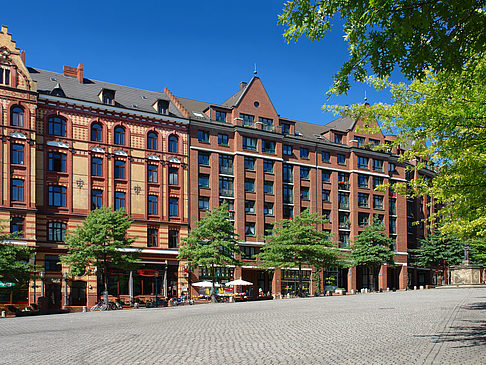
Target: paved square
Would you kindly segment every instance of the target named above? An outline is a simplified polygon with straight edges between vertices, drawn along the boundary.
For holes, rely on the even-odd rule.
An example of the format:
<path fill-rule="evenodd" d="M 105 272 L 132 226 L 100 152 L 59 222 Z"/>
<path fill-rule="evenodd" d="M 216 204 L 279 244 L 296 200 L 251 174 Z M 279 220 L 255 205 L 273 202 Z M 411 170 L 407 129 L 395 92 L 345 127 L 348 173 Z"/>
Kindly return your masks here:
<path fill-rule="evenodd" d="M 0 342 L 2 346 L 0 364 L 164 364 L 168 363 L 209 364 L 486 364 L 486 288 L 470 289 L 437 289 L 424 291 L 366 294 L 351 296 L 313 298 L 257 302 L 189 306 L 183 307 L 84 313 L 5 319 L 0 319 Z"/>

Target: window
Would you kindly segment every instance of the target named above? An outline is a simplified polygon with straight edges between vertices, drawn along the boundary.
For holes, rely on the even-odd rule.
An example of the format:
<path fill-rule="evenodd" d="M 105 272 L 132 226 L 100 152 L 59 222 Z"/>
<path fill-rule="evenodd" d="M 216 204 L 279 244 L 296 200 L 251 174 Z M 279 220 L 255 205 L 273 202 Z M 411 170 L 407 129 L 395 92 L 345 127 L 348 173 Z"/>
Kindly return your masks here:
<path fill-rule="evenodd" d="M 346 213 L 339 212 L 338 217 L 339 228 L 342 229 L 350 229 L 350 224 L 349 215 L 350 214 Z"/>
<path fill-rule="evenodd" d="M 373 195 L 373 208 L 376 209 L 383 209 L 383 203 L 384 197 L 379 195 Z"/>
<path fill-rule="evenodd" d="M 156 133 L 154 132 L 149 132 L 147 135 L 147 148 L 151 150 L 157 150 L 158 146 L 158 137 Z"/>
<path fill-rule="evenodd" d="M 198 154 L 198 163 L 202 165 L 209 165 L 209 155 L 208 153 L 200 152 Z"/>
<path fill-rule="evenodd" d="M 0 68 L 0 84 L 7 85 L 11 84 L 10 83 L 10 71 L 11 70 L 7 69 Z"/>
<path fill-rule="evenodd" d="M 160 114 L 168 114 L 169 105 L 169 101 L 165 100 L 158 100 L 157 105 L 157 112 Z"/>
<path fill-rule="evenodd" d="M 330 183 L 331 181 L 331 172 L 329 171 L 322 171 L 322 182 L 325 183 Z"/>
<path fill-rule="evenodd" d="M 218 134 L 218 143 L 219 145 L 228 146 L 229 142 L 229 138 L 228 135 L 224 134 Z"/>
<path fill-rule="evenodd" d="M 287 164 L 283 164 L 283 181 L 286 182 L 292 182 L 293 180 L 293 174 L 292 170 L 293 168 L 291 165 Z"/>
<path fill-rule="evenodd" d="M 264 215 L 273 216 L 274 214 L 274 209 L 273 211 L 274 205 L 274 203 L 270 202 L 264 202 Z"/>
<path fill-rule="evenodd" d="M 379 140 L 373 139 L 370 138 L 369 141 L 373 146 L 377 146 L 381 143 L 380 142 Z"/>
<path fill-rule="evenodd" d="M 24 127 L 24 110 L 21 108 L 17 106 L 11 109 L 11 125 L 14 126 L 20 127 Z"/>
<path fill-rule="evenodd" d="M 255 138 L 247 137 L 243 137 L 243 149 L 255 151 L 257 150 L 257 139 Z"/>
<path fill-rule="evenodd" d="M 283 155 L 292 156 L 293 154 L 292 146 L 290 145 L 285 145 L 284 143 L 283 148 Z"/>
<path fill-rule="evenodd" d="M 264 193 L 267 194 L 273 194 L 273 181 L 264 181 Z"/>
<path fill-rule="evenodd" d="M 345 232 L 339 232 L 339 248 L 348 247 L 349 245 L 349 233 Z"/>
<path fill-rule="evenodd" d="M 255 201 L 247 200 L 245 200 L 245 213 L 254 214 L 255 212 Z"/>
<path fill-rule="evenodd" d="M 241 252 L 241 258 L 244 260 L 256 260 L 256 255 L 260 252 L 260 248 L 259 247 L 249 246 L 240 246 Z"/>
<path fill-rule="evenodd" d="M 284 205 L 283 208 L 283 218 L 286 219 L 292 219 L 293 215 L 293 206 L 288 205 Z"/>
<path fill-rule="evenodd" d="M 245 235 L 250 236 L 254 236 L 255 234 L 255 223 L 251 222 L 247 222 L 245 225 Z"/>
<path fill-rule="evenodd" d="M 330 153 L 325 151 L 323 151 L 322 150 L 321 155 L 322 162 L 327 163 L 331 162 L 330 161 Z"/>
<path fill-rule="evenodd" d="M 100 209 L 102 208 L 103 202 L 102 203 L 103 197 L 103 191 L 98 189 L 92 189 L 91 192 L 91 210 Z"/>
<path fill-rule="evenodd" d="M 158 196 L 156 195 L 149 195 L 148 198 L 148 214 L 151 215 L 157 215 L 158 213 Z"/>
<path fill-rule="evenodd" d="M 383 171 L 383 160 L 381 160 L 373 159 L 373 170 L 376 171 Z"/>
<path fill-rule="evenodd" d="M 322 213 L 323 218 L 329 223 L 331 222 L 331 210 L 323 210 Z"/>
<path fill-rule="evenodd" d="M 301 199 L 305 200 L 309 200 L 309 188 L 307 187 L 302 187 L 301 190 Z"/>
<path fill-rule="evenodd" d="M 275 154 L 275 142 L 273 141 L 266 140 L 262 140 L 262 152 L 271 154 Z"/>
<path fill-rule="evenodd" d="M 10 232 L 14 238 L 20 238 L 24 237 L 24 218 L 22 217 L 12 217 L 10 221 Z"/>
<path fill-rule="evenodd" d="M 396 215 L 396 198 L 389 198 L 389 214 L 392 215 Z M 430 214 L 429 215 L 430 217 Z"/>
<path fill-rule="evenodd" d="M 283 135 L 284 134 L 289 134 L 290 132 L 290 125 L 285 123 L 281 123 L 281 127 Z"/>
<path fill-rule="evenodd" d="M 169 248 L 177 248 L 179 245 L 179 231 L 177 230 L 169 230 L 168 233 L 168 244 Z"/>
<path fill-rule="evenodd" d="M 259 120 L 260 123 L 262 123 L 262 129 L 268 131 L 273 131 L 273 121 L 272 119 L 264 118 L 260 117 Z"/>
<path fill-rule="evenodd" d="M 179 199 L 174 197 L 170 197 L 172 198 L 169 198 L 169 216 L 174 217 L 179 215 L 178 210 L 178 205 Z"/>
<path fill-rule="evenodd" d="M 117 179 L 125 179 L 125 161 L 121 160 L 115 160 L 115 164 L 114 169 L 115 167 L 114 173 L 114 177 Z"/>
<path fill-rule="evenodd" d="M 157 183 L 158 179 L 158 167 L 159 166 L 150 164 L 148 165 L 147 166 L 147 178 L 148 182 L 153 183 Z"/>
<path fill-rule="evenodd" d="M 338 192 L 338 205 L 339 209 L 349 209 L 349 195 L 348 193 Z"/>
<path fill-rule="evenodd" d="M 364 145 L 365 143 L 365 138 L 363 137 L 355 136 L 354 138 L 357 142 L 357 146 L 360 147 Z"/>
<path fill-rule="evenodd" d="M 345 155 L 341 154 L 337 154 L 337 163 L 341 165 L 345 165 L 346 161 Z"/>
<path fill-rule="evenodd" d="M 358 193 L 358 207 L 362 207 L 366 208 L 369 207 L 368 198 L 369 200 L 369 195 L 365 193 Z"/>
<path fill-rule="evenodd" d="M 369 225 L 369 214 L 367 213 L 359 212 L 358 215 L 358 223 L 359 227 L 365 227 Z"/>
<path fill-rule="evenodd" d="M 216 111 L 216 121 L 225 122 L 226 122 L 226 112 Z"/>
<path fill-rule="evenodd" d="M 388 171 L 391 172 L 395 172 L 396 170 L 396 165 L 394 163 L 390 163 L 389 161 L 388 166 Z"/>
<path fill-rule="evenodd" d="M 322 198 L 323 202 L 330 202 L 330 190 L 322 190 Z"/>
<path fill-rule="evenodd" d="M 207 131 L 202 130 L 198 130 L 198 141 L 201 142 L 205 143 L 209 143 L 209 132 Z"/>
<path fill-rule="evenodd" d="M 94 176 L 103 176 L 102 169 L 103 163 L 103 159 L 98 157 L 92 157 L 91 162 L 91 175 Z"/>
<path fill-rule="evenodd" d="M 105 104 L 110 105 L 114 105 L 115 92 L 113 90 L 109 90 L 105 89 L 103 90 L 102 91 L 102 102 Z"/>
<path fill-rule="evenodd" d="M 334 142 L 340 144 L 344 143 L 343 142 L 343 135 L 335 133 L 334 134 Z"/>
<path fill-rule="evenodd" d="M 245 179 L 245 191 L 248 192 L 253 192 L 255 191 L 254 182 L 256 180 L 252 179 Z"/>
<path fill-rule="evenodd" d="M 169 185 L 178 185 L 178 179 L 179 169 L 176 167 L 170 167 L 169 170 Z"/>
<path fill-rule="evenodd" d="M 12 144 L 11 147 L 11 163 L 14 164 L 20 164 L 20 165 L 24 164 L 24 146 L 20 144 Z"/>
<path fill-rule="evenodd" d="M 274 162 L 270 160 L 264 160 L 263 163 L 263 169 L 265 173 L 273 173 Z"/>
<path fill-rule="evenodd" d="M 394 218 L 390 218 L 389 225 L 389 230 L 390 234 L 395 234 L 397 233 L 396 226 L 396 219 Z"/>
<path fill-rule="evenodd" d="M 126 196 L 125 192 L 115 192 L 115 210 L 125 209 L 125 202 Z"/>
<path fill-rule="evenodd" d="M 359 174 L 358 175 L 358 187 L 361 188 L 368 188 L 369 186 L 369 178 L 367 175 Z"/>
<path fill-rule="evenodd" d="M 148 228 L 147 231 L 147 247 L 157 247 L 158 245 L 158 229 L 154 228 Z"/>
<path fill-rule="evenodd" d="M 293 190 L 292 186 L 287 185 L 283 185 L 283 202 L 288 204 L 292 204 L 293 200 Z"/>
<path fill-rule="evenodd" d="M 382 177 L 378 177 L 374 176 L 373 179 L 373 189 L 375 189 L 379 186 L 383 184 L 383 179 Z"/>
<path fill-rule="evenodd" d="M 49 152 L 48 155 L 48 170 L 51 171 L 62 172 L 66 172 L 66 154 L 57 152 Z"/>
<path fill-rule="evenodd" d="M 60 117 L 56 116 L 48 118 L 48 133 L 49 135 L 65 137 L 66 135 L 66 120 Z"/>
<path fill-rule="evenodd" d="M 254 171 L 255 169 L 255 158 L 251 157 L 245 157 L 244 160 L 244 168 L 247 170 Z"/>
<path fill-rule="evenodd" d="M 221 174 L 225 174 L 232 175 L 233 173 L 233 156 L 226 155 L 220 154 L 219 157 L 219 173 Z"/>
<path fill-rule="evenodd" d="M 24 180 L 20 179 L 12 179 L 11 184 L 11 200 L 20 202 L 24 201 Z"/>
<path fill-rule="evenodd" d="M 198 184 L 200 186 L 198 187 L 209 188 L 209 175 L 205 174 L 199 174 Z"/>
<path fill-rule="evenodd" d="M 178 137 L 175 135 L 170 135 L 169 138 L 169 152 L 174 153 L 178 153 Z"/>
<path fill-rule="evenodd" d="M 53 242 L 64 242 L 65 240 L 66 228 L 66 223 L 62 222 L 49 222 L 48 225 L 48 235 L 47 240 Z"/>
<path fill-rule="evenodd" d="M 300 177 L 303 179 L 309 179 L 310 168 L 301 166 L 300 169 Z"/>
<path fill-rule="evenodd" d="M 309 150 L 310 149 L 306 148 L 301 147 L 300 150 L 300 158 L 303 159 L 308 159 L 309 157 Z"/>
<path fill-rule="evenodd" d="M 98 142 L 102 142 L 102 126 L 98 123 L 93 123 L 91 126 L 91 141 Z"/>
<path fill-rule="evenodd" d="M 222 176 L 220 176 L 219 181 L 219 190 L 220 196 L 224 196 L 231 197 L 233 196 L 233 178 Z"/>
<path fill-rule="evenodd" d="M 240 115 L 240 116 L 243 120 L 243 126 L 254 126 L 254 117 L 253 115 L 241 114 Z"/>
<path fill-rule="evenodd" d="M 358 168 L 364 169 L 368 169 L 368 163 L 369 159 L 367 157 L 359 156 L 358 157 Z"/>
<path fill-rule="evenodd" d="M 62 270 L 62 265 L 59 256 L 54 256 L 46 255 L 44 259 L 45 269 L 45 271 L 56 272 L 61 272 Z"/>
<path fill-rule="evenodd" d="M 198 206 L 199 209 L 202 210 L 209 210 L 209 197 L 199 197 Z"/>
<path fill-rule="evenodd" d="M 114 143 L 117 145 L 125 145 L 125 130 L 123 127 L 119 126 L 116 126 L 114 130 Z"/>

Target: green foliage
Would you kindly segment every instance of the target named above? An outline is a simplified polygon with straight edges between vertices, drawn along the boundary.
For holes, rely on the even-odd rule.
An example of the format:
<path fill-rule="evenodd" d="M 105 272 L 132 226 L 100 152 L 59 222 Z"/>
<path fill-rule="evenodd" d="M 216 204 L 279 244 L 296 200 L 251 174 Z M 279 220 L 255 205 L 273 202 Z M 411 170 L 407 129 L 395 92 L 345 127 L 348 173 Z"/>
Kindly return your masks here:
<path fill-rule="evenodd" d="M 205 217 L 198 221 L 196 228 L 190 231 L 188 237 L 184 238 L 179 248 L 178 260 L 186 260 L 193 265 L 200 265 L 207 268 L 213 267 L 215 265 L 223 266 L 232 265 L 240 265 L 240 261 L 235 258 L 235 254 L 239 254 L 240 250 L 237 241 L 237 235 L 235 232 L 234 226 L 231 222 L 227 203 L 223 202 L 220 206 L 207 213 Z"/>
<path fill-rule="evenodd" d="M 415 265 L 426 268 L 456 265 L 462 262 L 464 258 L 464 243 L 460 241 L 456 238 L 439 233 L 434 233 L 429 237 L 420 241 L 420 248 L 408 250 L 413 254 L 412 261 Z"/>
<path fill-rule="evenodd" d="M 68 234 L 66 238 L 67 254 L 62 256 L 61 260 L 64 264 L 69 265 L 71 275 L 76 275 L 80 276 L 91 272 L 96 267 L 103 267 L 106 273 L 110 265 L 121 267 L 132 264 L 137 260 L 137 252 L 130 252 L 123 250 L 129 248 L 136 238 L 127 238 L 127 231 L 133 221 L 128 217 L 123 209 L 113 211 L 108 207 L 91 211 L 86 218 L 82 226 L 78 226 L 74 232 Z M 105 283 L 107 276 L 105 275 Z"/>
<path fill-rule="evenodd" d="M 471 252 L 472 254 L 474 263 L 476 263 L 481 265 L 486 266 L 486 239 L 476 239 L 470 241 Z"/>
<path fill-rule="evenodd" d="M 397 0 L 353 0 L 349 1 L 331 0 L 294 0 L 286 3 L 282 14 L 279 15 L 279 23 L 286 27 L 284 38 L 289 41 L 305 36 L 312 40 L 320 40 L 332 27 L 332 22 L 342 22 L 345 39 L 349 44 L 350 57 L 334 77 L 334 86 L 330 91 L 336 93 L 346 92 L 350 87 L 349 78 L 353 75 L 354 80 L 363 81 L 371 67 L 372 72 L 379 77 L 389 76 L 397 65 L 406 77 L 421 79 L 425 76 L 424 70 L 431 68 L 436 71 L 461 72 L 473 56 L 481 57 L 485 54 L 486 32 L 486 17 L 484 11 L 486 0 L 439 0 L 435 1 Z"/>
<path fill-rule="evenodd" d="M 33 268 L 29 263 L 30 258 L 32 253 L 29 247 L 9 243 L 8 241 L 16 238 L 11 234 L 1 233 L 6 230 L 6 224 L 0 222 L 0 281 L 7 282 L 21 282 L 27 280 L 31 275 Z"/>
<path fill-rule="evenodd" d="M 375 271 L 379 269 L 381 265 L 385 264 L 393 265 L 394 261 L 393 258 L 394 254 L 390 247 L 394 241 L 383 233 L 384 226 L 375 219 L 372 225 L 365 228 L 350 247 L 351 251 L 351 266 L 360 266 L 369 268 Z"/>

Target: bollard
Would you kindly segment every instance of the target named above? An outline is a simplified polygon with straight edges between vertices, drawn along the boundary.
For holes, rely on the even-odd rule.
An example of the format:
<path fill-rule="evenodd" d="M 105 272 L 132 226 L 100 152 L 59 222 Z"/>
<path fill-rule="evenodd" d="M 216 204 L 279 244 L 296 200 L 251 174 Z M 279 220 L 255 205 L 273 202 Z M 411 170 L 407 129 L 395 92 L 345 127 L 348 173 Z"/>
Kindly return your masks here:
<path fill-rule="evenodd" d="M 420 288 L 420 290 L 424 290 L 424 286 L 421 285 Z"/>
<path fill-rule="evenodd" d="M 351 289 L 351 294 L 354 295 L 355 294 L 355 290 L 353 289 Z"/>
<path fill-rule="evenodd" d="M 417 286 L 415 286 L 414 285 L 413 290 L 417 290 Z"/>
<path fill-rule="evenodd" d="M 87 308 L 88 307 L 84 306 L 83 305 L 82 312 L 87 312 Z"/>
<path fill-rule="evenodd" d="M 1 318 L 6 318 L 6 311 L 2 310 L 1 313 Z"/>
<path fill-rule="evenodd" d="M 388 288 L 387 286 L 386 291 L 389 292 L 390 290 L 389 286 Z"/>

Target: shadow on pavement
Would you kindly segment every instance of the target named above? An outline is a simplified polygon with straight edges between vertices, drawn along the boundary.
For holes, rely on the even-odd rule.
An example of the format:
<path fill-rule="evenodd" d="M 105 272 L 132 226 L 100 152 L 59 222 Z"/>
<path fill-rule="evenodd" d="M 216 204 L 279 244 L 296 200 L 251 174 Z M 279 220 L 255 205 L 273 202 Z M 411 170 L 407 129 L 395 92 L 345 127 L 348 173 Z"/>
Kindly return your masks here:
<path fill-rule="evenodd" d="M 462 320 L 463 325 L 451 326 L 447 332 L 431 335 L 419 335 L 419 337 L 430 338 L 432 339 L 434 343 L 451 343 L 453 348 L 463 348 L 481 346 L 486 345 L 486 321 L 482 321 Z"/>

